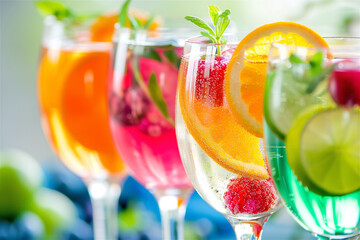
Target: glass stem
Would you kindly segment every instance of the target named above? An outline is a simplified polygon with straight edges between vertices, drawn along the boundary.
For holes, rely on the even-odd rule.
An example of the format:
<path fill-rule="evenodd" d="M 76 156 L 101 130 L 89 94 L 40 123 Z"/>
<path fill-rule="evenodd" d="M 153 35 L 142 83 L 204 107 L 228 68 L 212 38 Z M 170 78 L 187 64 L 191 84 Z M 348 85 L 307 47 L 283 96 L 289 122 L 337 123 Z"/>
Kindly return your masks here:
<path fill-rule="evenodd" d="M 92 204 L 93 210 L 93 224 L 94 234 L 95 240 L 116 240 L 118 236 L 118 224 L 117 220 L 118 206 L 118 200 L 120 195 L 121 189 L 120 184 L 114 181 L 100 180 L 91 181 L 87 184 Z"/>
<path fill-rule="evenodd" d="M 227 217 L 228 220 L 232 226 L 235 232 L 236 238 L 238 240 L 260 240 L 261 238 L 263 226 L 266 221 L 268 217 L 265 217 L 254 220 L 248 220 L 250 221 L 235 219 L 237 218 Z"/>
<path fill-rule="evenodd" d="M 157 200 L 160 209 L 162 226 L 162 230 L 163 240 L 184 240 L 184 220 L 187 202 L 190 194 L 193 190 L 157 190 L 154 194 Z"/>

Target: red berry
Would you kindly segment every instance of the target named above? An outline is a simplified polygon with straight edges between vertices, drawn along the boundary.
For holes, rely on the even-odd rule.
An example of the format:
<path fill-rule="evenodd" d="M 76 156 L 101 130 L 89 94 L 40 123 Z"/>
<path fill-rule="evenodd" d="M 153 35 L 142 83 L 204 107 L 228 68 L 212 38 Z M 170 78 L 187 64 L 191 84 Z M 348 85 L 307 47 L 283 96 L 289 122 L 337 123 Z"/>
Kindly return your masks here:
<path fill-rule="evenodd" d="M 222 56 L 208 56 L 205 58 L 199 60 L 196 78 L 195 89 L 196 87 L 195 95 L 196 99 L 205 102 L 210 106 L 214 106 L 218 107 L 223 105 L 223 98 L 224 92 L 223 87 L 226 69 L 229 60 Z"/>
<path fill-rule="evenodd" d="M 360 63 L 356 64 L 355 62 L 351 62 L 347 61 L 348 62 L 343 62 L 338 65 L 330 77 L 329 84 L 329 91 L 333 99 L 338 105 L 351 107 L 355 105 L 360 105 Z"/>
<path fill-rule="evenodd" d="M 270 209 L 275 205 L 277 198 L 277 194 L 274 186 L 270 178 L 266 180 L 249 179 L 248 177 L 242 177 L 240 178 L 232 179 L 229 185 L 227 190 L 224 195 L 226 205 L 233 214 L 245 213 L 250 214 L 256 214 L 268 211 Z"/>

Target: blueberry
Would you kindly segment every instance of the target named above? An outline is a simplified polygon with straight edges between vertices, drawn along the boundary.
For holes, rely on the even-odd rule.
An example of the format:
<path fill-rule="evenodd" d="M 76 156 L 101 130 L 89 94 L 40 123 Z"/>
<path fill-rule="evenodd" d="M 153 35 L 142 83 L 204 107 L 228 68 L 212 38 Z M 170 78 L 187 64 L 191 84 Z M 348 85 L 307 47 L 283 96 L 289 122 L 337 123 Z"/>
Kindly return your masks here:
<path fill-rule="evenodd" d="M 20 240 L 34 240 L 39 239 L 43 236 L 44 232 L 44 226 L 42 220 L 35 214 L 31 212 L 26 212 L 22 214 L 15 220 L 14 225 L 17 231 L 17 238 Z"/>
<path fill-rule="evenodd" d="M 143 92 L 138 88 L 129 88 L 124 90 L 121 97 L 114 93 L 110 97 L 110 104 L 109 108 L 111 117 L 116 120 L 120 125 L 127 126 L 137 125 L 145 116 L 149 106 L 149 100 L 145 96 Z"/>
<path fill-rule="evenodd" d="M 118 237 L 118 240 L 140 240 L 140 236 L 139 233 L 135 232 L 122 232 L 124 233 L 120 233 Z"/>
<path fill-rule="evenodd" d="M 59 164 L 54 167 L 50 167 L 46 168 L 46 179 L 45 186 L 49 188 L 53 189 L 62 193 L 68 197 L 73 201 L 78 203 L 82 203 L 89 200 L 89 195 L 86 187 L 82 180 L 64 167 Z"/>
<path fill-rule="evenodd" d="M 17 231 L 15 227 L 12 223 L 5 221 L 0 221 L 0 240 L 9 240 L 18 239 L 17 235 Z"/>
<path fill-rule="evenodd" d="M 86 222 L 80 219 L 77 219 L 74 225 L 71 229 L 64 232 L 62 236 L 62 239 L 67 240 L 92 240 L 94 239 L 92 227 Z"/>

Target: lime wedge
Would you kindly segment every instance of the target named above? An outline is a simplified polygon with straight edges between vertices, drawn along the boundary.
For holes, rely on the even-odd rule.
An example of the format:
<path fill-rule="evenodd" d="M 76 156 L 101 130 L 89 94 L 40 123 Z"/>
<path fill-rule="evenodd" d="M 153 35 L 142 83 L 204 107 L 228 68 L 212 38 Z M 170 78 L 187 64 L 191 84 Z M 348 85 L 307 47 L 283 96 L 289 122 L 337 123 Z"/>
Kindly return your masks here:
<path fill-rule="evenodd" d="M 294 174 L 299 182 L 313 192 L 322 195 L 330 195 L 313 183 L 313 181 L 309 177 L 301 160 L 300 155 L 300 139 L 302 132 L 308 121 L 310 119 L 315 115 L 328 109 L 331 109 L 331 107 L 322 105 L 312 105 L 312 106 L 301 112 L 295 119 L 293 124 L 287 134 L 286 139 L 286 153 L 288 162 Z"/>
<path fill-rule="evenodd" d="M 300 159 L 308 177 L 314 184 L 323 190 L 334 195 L 341 195 L 353 192 L 360 189 L 360 111 L 352 109 L 336 108 L 338 109 L 329 109 L 318 113 L 312 116 L 307 122 L 302 131 L 300 138 Z"/>

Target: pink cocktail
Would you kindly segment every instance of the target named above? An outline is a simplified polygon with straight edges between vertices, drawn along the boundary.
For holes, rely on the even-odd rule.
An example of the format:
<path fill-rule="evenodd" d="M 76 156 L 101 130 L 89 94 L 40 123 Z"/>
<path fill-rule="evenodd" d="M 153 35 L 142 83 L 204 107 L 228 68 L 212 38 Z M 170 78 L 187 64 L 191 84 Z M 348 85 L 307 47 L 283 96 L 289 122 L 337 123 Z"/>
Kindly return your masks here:
<path fill-rule="evenodd" d="M 140 57 L 132 60 L 139 62 L 138 68 L 145 85 L 148 86 L 151 74 L 154 73 L 169 111 L 169 118 L 165 117 L 158 108 L 146 94 L 146 90 L 142 89 L 137 83 L 133 65 L 131 59 L 133 56 L 133 51 L 129 49 L 126 67 L 126 73 L 118 79 L 114 79 L 113 84 L 118 86 L 113 90 L 110 100 L 110 106 L 111 118 L 110 123 L 115 142 L 120 154 L 124 159 L 132 174 L 136 179 L 148 189 L 191 188 L 191 184 L 186 175 L 182 165 L 176 141 L 175 130 L 173 124 L 175 103 L 175 99 L 178 71 L 177 66 L 167 61 L 164 55 L 164 51 L 172 51 L 175 57 L 179 57 L 182 51 L 182 47 L 174 47 L 152 46 L 144 48 L 156 52 L 160 57 L 162 62 L 144 57 Z"/>
<path fill-rule="evenodd" d="M 170 239 L 170 234 L 177 234 L 182 239 L 182 222 L 186 201 L 193 188 L 191 183 L 186 174 L 181 161 L 177 144 L 174 125 L 175 109 L 175 99 L 179 66 L 183 48 L 180 41 L 174 37 L 175 32 L 159 32 L 132 31 L 128 29 L 120 29 L 115 42 L 113 61 L 113 70 L 110 75 L 108 92 L 109 100 L 110 127 L 117 150 L 129 169 L 131 175 L 154 194 L 158 201 L 162 213 L 164 232 L 164 239 Z M 164 228 L 173 227 L 168 224 L 171 219 L 168 211 L 175 211 L 175 222 L 180 221 L 178 229 L 174 231 Z"/>

